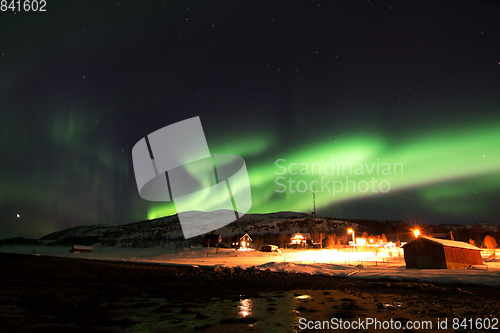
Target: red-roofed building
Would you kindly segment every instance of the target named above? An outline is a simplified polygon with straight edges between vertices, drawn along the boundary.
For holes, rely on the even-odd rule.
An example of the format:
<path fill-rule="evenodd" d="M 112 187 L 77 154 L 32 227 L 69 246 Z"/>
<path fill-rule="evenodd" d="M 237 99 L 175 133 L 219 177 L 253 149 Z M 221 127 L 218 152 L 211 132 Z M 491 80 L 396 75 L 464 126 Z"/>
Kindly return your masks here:
<path fill-rule="evenodd" d="M 466 268 L 472 265 L 479 265 L 483 264 L 480 249 L 474 246 L 464 242 L 439 239 L 423 236 L 419 236 L 413 241 L 406 244 L 402 247 L 404 250 L 404 256 L 407 268 L 432 269 L 449 269 Z"/>

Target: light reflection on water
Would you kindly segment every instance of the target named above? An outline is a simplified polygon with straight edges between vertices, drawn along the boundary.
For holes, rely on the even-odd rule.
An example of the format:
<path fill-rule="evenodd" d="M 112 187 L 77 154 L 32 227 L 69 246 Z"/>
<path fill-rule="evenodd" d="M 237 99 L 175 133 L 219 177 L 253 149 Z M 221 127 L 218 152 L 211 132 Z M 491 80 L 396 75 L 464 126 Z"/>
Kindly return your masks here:
<path fill-rule="evenodd" d="M 180 302 L 172 303 L 162 299 L 155 300 L 163 306 L 168 305 L 166 312 L 157 311 L 158 306 L 142 309 L 132 308 L 133 315 L 125 316 L 141 322 L 125 330 L 126 333 L 141 333 L 146 332 L 153 333 L 169 331 L 186 332 L 191 332 L 197 327 L 210 325 L 203 330 L 208 333 L 214 332 L 218 333 L 233 332 L 240 329 L 250 329 L 256 333 L 284 333 L 297 332 L 298 319 L 305 315 L 297 310 L 301 305 L 310 304 L 318 297 L 303 291 L 289 291 L 285 292 L 265 292 L 256 297 L 248 298 L 242 294 L 238 300 L 221 299 L 215 298 L 204 304 L 200 303 Z M 235 322 L 221 324 L 221 319 L 236 318 Z M 257 322 L 245 321 L 251 317 L 257 318 Z M 181 312 L 185 308 L 191 310 Z M 196 316 L 197 312 L 204 316 Z M 238 323 L 238 318 L 244 321 Z"/>
<path fill-rule="evenodd" d="M 241 317 L 245 317 L 251 315 L 252 313 L 252 300 L 250 299 L 242 299 L 240 300 L 239 311 L 240 309 L 239 314 Z"/>

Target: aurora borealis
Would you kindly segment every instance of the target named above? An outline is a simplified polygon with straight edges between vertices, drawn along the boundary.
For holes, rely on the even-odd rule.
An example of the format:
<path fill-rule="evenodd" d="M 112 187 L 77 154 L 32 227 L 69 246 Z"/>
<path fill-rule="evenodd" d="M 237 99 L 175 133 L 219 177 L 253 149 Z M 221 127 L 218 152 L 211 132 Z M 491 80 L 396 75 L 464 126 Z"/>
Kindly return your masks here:
<path fill-rule="evenodd" d="M 36 238 L 55 231 L 84 224 L 123 224 L 177 213 L 172 203 L 147 202 L 138 195 L 131 158 L 133 144 L 158 128 L 199 115 L 212 154 L 234 154 L 244 157 L 250 178 L 253 205 L 249 213 L 263 213 L 287 210 L 312 212 L 312 185 L 316 191 L 317 213 L 333 217 L 466 224 L 481 222 L 498 224 L 500 215 L 500 47 L 500 3 L 493 1 L 398 2 L 397 1 L 272 1 L 231 2 L 151 1 L 146 3 L 82 1 L 48 2 L 46 13 L 0 12 L 0 229 Z M 315 164 L 323 167 L 331 162 L 350 167 L 344 174 L 306 171 L 302 167 Z M 390 191 L 359 191 L 372 182 L 390 184 Z M 403 169 L 383 172 L 384 166 L 401 164 Z M 345 187 L 334 193 L 333 184 Z"/>

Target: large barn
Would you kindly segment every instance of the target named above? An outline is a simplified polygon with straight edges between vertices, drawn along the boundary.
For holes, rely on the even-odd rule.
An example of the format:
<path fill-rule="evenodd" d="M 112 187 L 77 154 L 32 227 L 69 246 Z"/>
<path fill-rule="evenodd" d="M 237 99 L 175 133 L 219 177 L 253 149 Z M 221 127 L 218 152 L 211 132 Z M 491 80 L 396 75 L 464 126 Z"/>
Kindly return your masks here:
<path fill-rule="evenodd" d="M 464 242 L 439 239 L 424 236 L 420 236 L 414 240 L 404 245 L 404 256 L 407 268 L 430 269 L 449 269 L 466 268 L 472 265 L 479 265 L 483 264 L 481 256 L 481 250 L 474 246 Z"/>

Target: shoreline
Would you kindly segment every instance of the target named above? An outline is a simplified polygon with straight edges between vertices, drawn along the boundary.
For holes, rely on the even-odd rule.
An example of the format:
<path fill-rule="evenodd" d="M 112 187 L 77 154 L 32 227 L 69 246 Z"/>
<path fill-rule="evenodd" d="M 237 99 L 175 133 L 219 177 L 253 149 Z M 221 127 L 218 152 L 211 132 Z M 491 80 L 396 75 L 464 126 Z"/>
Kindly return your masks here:
<path fill-rule="evenodd" d="M 79 326 L 86 332 L 139 332 L 141 328 L 148 332 L 164 332 L 173 329 L 185 332 L 200 330 L 208 332 L 225 332 L 251 329 L 255 332 L 265 331 L 286 332 L 300 331 L 298 319 L 323 320 L 327 318 L 361 319 L 363 315 L 373 318 L 401 318 L 411 320 L 480 316 L 492 318 L 500 313 L 500 288 L 472 285 L 442 284 L 421 282 L 372 280 L 277 272 L 252 268 L 245 269 L 217 267 L 213 269 L 128 262 L 112 262 L 55 257 L 0 253 L 0 264 L 3 268 L 0 274 L 0 318 L 9 332 L 79 332 Z M 240 312 L 245 303 L 252 303 L 245 317 Z"/>

